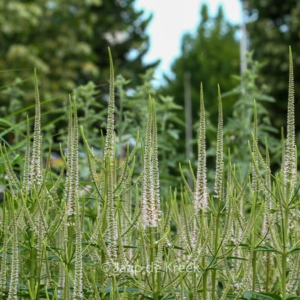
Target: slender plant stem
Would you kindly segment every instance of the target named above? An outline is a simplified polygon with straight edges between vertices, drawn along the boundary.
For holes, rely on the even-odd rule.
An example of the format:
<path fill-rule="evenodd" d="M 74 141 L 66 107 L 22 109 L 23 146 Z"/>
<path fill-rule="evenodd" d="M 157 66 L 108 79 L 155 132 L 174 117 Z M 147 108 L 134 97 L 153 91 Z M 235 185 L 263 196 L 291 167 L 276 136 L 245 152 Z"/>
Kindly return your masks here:
<path fill-rule="evenodd" d="M 252 260 L 252 291 L 255 292 L 256 288 L 256 277 L 257 269 L 256 271 L 257 265 L 256 263 L 257 259 L 257 252 L 252 250 L 253 251 Z M 252 245 L 255 246 L 255 234 L 253 229 L 252 236 Z"/>
<path fill-rule="evenodd" d="M 35 235 L 33 231 L 31 233 L 31 241 L 30 258 L 30 287 L 32 292 L 33 292 L 35 288 L 36 264 L 36 250 L 34 246 L 34 235 Z"/>
<path fill-rule="evenodd" d="M 289 212 L 289 208 L 290 188 L 290 183 L 287 183 L 286 191 L 286 195 L 284 210 L 284 214 L 282 223 L 283 227 L 282 229 L 283 235 L 283 243 L 282 262 L 281 261 L 282 269 L 282 300 L 286 300 L 286 274 L 287 270 L 286 267 L 286 263 L 288 251 L 287 252 L 288 242 L 288 230 Z"/>
<path fill-rule="evenodd" d="M 73 241 L 74 229 L 72 223 L 73 225 L 74 220 L 73 215 L 70 219 L 70 224 L 68 228 L 68 238 L 67 251 L 67 255 L 66 259 L 67 259 L 66 271 L 66 275 L 64 291 L 64 299 L 69 299 L 70 287 L 70 282 L 69 275 L 72 271 L 72 266 L 71 261 L 73 253 Z"/>
<path fill-rule="evenodd" d="M 69 284 L 69 277 L 68 273 L 69 269 L 67 265 L 66 270 L 65 284 L 64 289 L 64 300 L 70 299 L 69 298 L 70 289 Z"/>
<path fill-rule="evenodd" d="M 156 282 L 157 280 L 157 276 L 156 269 L 154 265 L 155 255 L 155 228 L 149 228 L 150 236 L 150 263 L 152 279 L 152 283 L 153 297 L 154 300 L 158 300 L 159 298 L 159 293 L 157 290 Z"/>
<path fill-rule="evenodd" d="M 191 300 L 196 299 L 197 295 L 197 280 L 195 271 L 193 271 L 192 276 L 192 281 L 193 291 L 190 297 Z"/>
<path fill-rule="evenodd" d="M 286 270 L 287 251 L 287 243 L 288 225 L 288 219 L 289 211 L 288 207 L 285 207 L 285 214 L 283 222 L 284 222 L 283 231 L 283 243 L 282 262 L 281 261 L 282 269 L 282 299 L 285 300 L 286 300 L 286 276 L 287 268 Z"/>
<path fill-rule="evenodd" d="M 204 273 L 203 276 L 203 300 L 206 300 L 207 298 L 207 274 L 206 265 L 205 256 L 203 256 L 202 261 Z M 202 228 L 205 228 L 206 224 L 205 223 L 205 217 L 204 210 L 202 210 L 201 213 L 201 224 Z M 204 243 L 204 240 L 203 241 Z"/>
<path fill-rule="evenodd" d="M 208 273 L 205 269 L 205 271 L 203 275 L 203 300 L 207 300 L 207 277 Z"/>
<path fill-rule="evenodd" d="M 220 217 L 219 211 L 218 209 L 218 213 L 216 217 L 216 227 L 215 240 L 214 259 L 216 259 L 219 243 L 219 235 Z M 216 293 L 217 275 L 217 271 L 218 270 L 214 269 L 212 275 L 212 300 L 215 300 L 216 298 Z M 218 204 L 219 208 L 220 209 L 220 205 L 219 206 Z"/>
<path fill-rule="evenodd" d="M 285 300 L 286 300 L 286 257 L 287 257 L 285 253 L 284 252 L 282 255 L 282 299 Z M 285 250 L 283 251 L 285 252 Z"/>
<path fill-rule="evenodd" d="M 270 268 L 271 267 L 270 260 L 270 253 L 267 252 L 266 255 L 266 286 L 265 284 L 266 288 L 266 292 L 269 292 L 269 279 L 271 271 Z"/>

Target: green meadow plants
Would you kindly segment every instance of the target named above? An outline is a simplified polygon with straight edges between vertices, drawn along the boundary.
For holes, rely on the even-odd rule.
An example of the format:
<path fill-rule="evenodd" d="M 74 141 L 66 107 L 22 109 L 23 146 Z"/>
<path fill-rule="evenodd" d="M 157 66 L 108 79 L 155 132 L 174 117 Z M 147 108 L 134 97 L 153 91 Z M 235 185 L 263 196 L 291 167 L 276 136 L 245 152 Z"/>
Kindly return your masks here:
<path fill-rule="evenodd" d="M 247 147 L 239 150 L 249 152 L 249 162 L 246 175 L 231 160 L 230 150 L 224 155 L 224 136 L 221 91 L 217 89 L 219 110 L 216 141 L 216 165 L 213 191 L 209 194 L 206 159 L 206 121 L 202 84 L 200 90 L 200 118 L 198 136 L 197 168 L 190 167 L 191 187 L 188 182 L 180 165 L 182 184 L 162 191 L 160 171 L 157 103 L 150 95 L 145 113 L 145 126 L 141 140 L 137 132 L 134 148 L 128 145 L 121 160 L 115 127 L 124 135 L 127 127 L 115 124 L 116 111 L 113 61 L 109 50 L 110 72 L 110 83 L 105 136 L 99 137 L 100 156 L 91 145 L 86 128 L 79 123 L 76 97 L 70 97 L 68 113 L 68 131 L 64 144 L 60 145 L 63 162 L 59 175 L 52 171 L 50 160 L 51 149 L 46 154 L 41 128 L 42 119 L 37 75 L 34 76 L 36 106 L 33 135 L 30 131 L 30 120 L 26 121 L 27 127 L 24 144 L 26 149 L 19 172 L 14 170 L 7 144 L 2 144 L 0 150 L 5 186 L 5 194 L 0 211 L 0 299 L 48 299 L 59 300 L 82 299 L 187 299 L 191 300 L 242 299 L 280 299 L 285 300 L 300 299 L 300 281 L 299 180 L 297 170 L 297 153 L 294 128 L 295 118 L 292 53 L 290 49 L 290 64 L 287 130 L 281 169 L 274 175 L 271 170 L 268 140 L 259 139 L 259 128 L 256 102 L 253 107 L 252 140 L 247 141 Z M 88 184 L 79 180 L 79 147 L 85 149 L 90 180 Z M 117 92 L 122 96 L 119 81 Z"/>

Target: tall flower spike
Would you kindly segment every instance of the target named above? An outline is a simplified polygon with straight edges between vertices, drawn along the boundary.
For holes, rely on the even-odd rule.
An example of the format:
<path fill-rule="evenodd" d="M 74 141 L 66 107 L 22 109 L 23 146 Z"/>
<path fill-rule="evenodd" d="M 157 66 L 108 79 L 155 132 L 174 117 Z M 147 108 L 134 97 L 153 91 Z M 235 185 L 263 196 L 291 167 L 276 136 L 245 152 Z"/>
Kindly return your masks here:
<path fill-rule="evenodd" d="M 254 104 L 253 123 L 253 142 L 252 144 L 253 158 L 255 162 L 252 163 L 252 191 L 253 193 L 257 193 L 258 191 L 258 170 L 256 170 L 254 165 L 257 164 L 258 166 L 259 159 L 258 140 L 258 121 L 256 101 L 254 99 Z"/>
<path fill-rule="evenodd" d="M 66 194 L 67 210 L 67 214 L 70 215 L 74 213 L 74 201 L 71 199 L 75 198 L 72 195 L 72 181 L 73 159 L 72 161 L 73 153 L 73 142 L 74 138 L 73 123 L 73 117 L 71 97 L 69 95 L 69 101 L 68 122 L 68 127 L 67 148 L 67 169 L 66 176 L 67 174 L 66 187 Z"/>
<path fill-rule="evenodd" d="M 29 176 L 30 170 L 30 137 L 29 120 L 27 115 L 27 125 L 26 144 L 26 149 L 24 161 L 23 180 L 23 189 L 26 195 L 28 193 L 29 189 L 29 184 L 30 180 Z"/>
<path fill-rule="evenodd" d="M 110 161 L 110 159 L 108 156 L 107 167 L 107 209 L 108 229 L 107 227 L 109 243 L 108 246 L 108 252 L 112 260 L 112 261 L 116 262 L 118 258 L 118 233 L 116 217 L 115 202 L 115 179 L 114 181 L 115 175 L 113 165 Z"/>
<path fill-rule="evenodd" d="M 110 67 L 109 99 L 108 107 L 107 126 L 107 131 L 105 144 L 104 151 L 104 160 L 107 155 L 109 155 L 110 159 L 110 163 L 113 164 L 114 162 L 115 157 L 114 146 L 114 137 L 115 139 L 114 130 L 114 108 L 115 104 L 114 95 L 114 72 L 112 56 L 109 48 L 108 48 Z"/>
<path fill-rule="evenodd" d="M 223 160 L 223 121 L 222 102 L 220 90 L 220 86 L 218 84 L 218 122 L 217 137 L 216 158 L 216 166 L 215 183 L 214 187 L 215 197 L 220 199 L 221 201 L 222 197 L 223 177 L 223 165 L 224 167 Z"/>
<path fill-rule="evenodd" d="M 82 249 L 82 230 L 81 219 L 78 201 L 76 204 L 75 226 L 75 246 L 76 244 L 75 253 L 75 262 L 74 283 L 74 295 L 73 295 L 75 299 L 83 299 L 83 270 Z"/>
<path fill-rule="evenodd" d="M 12 253 L 11 260 L 11 264 L 10 279 L 8 295 L 8 300 L 17 300 L 17 289 L 19 282 L 19 267 L 18 246 L 18 231 L 15 213 L 13 208 L 12 210 L 11 208 L 11 215 L 12 219 L 11 224 L 11 234 L 12 238 L 11 253 Z M 15 198 L 13 198 L 8 200 L 12 202 L 13 204 L 14 202 Z"/>
<path fill-rule="evenodd" d="M 152 133 L 153 137 L 152 138 L 152 147 L 153 151 L 152 155 L 153 165 L 153 186 L 155 201 L 155 205 L 157 213 L 160 214 L 160 191 L 159 172 L 158 153 L 157 136 L 157 132 L 156 113 L 155 102 L 156 101 L 152 100 L 153 110 L 153 122 L 152 127 L 153 125 Z"/>
<path fill-rule="evenodd" d="M 290 183 L 291 188 L 295 187 L 296 179 L 296 157 L 295 134 L 295 119 L 294 96 L 294 81 L 293 68 L 292 51 L 290 46 L 289 48 L 289 81 L 288 104 L 287 128 L 286 150 L 285 153 L 284 178 L 285 184 Z"/>
<path fill-rule="evenodd" d="M 142 191 L 141 215 L 142 223 L 143 227 L 157 227 L 159 219 L 160 200 L 159 189 L 159 174 L 157 152 L 157 140 L 155 110 L 155 105 L 153 100 L 149 97 L 149 103 L 148 118 L 146 132 L 143 169 L 144 168 L 143 174 Z"/>
<path fill-rule="evenodd" d="M 205 115 L 205 111 L 202 82 L 200 88 L 200 122 L 198 136 L 198 157 L 197 170 L 196 185 L 194 195 L 194 206 L 195 212 L 199 212 L 203 209 L 207 208 L 208 204 L 207 195 L 207 191 L 206 168 L 206 136 Z"/>
<path fill-rule="evenodd" d="M 34 130 L 33 147 L 33 151 L 31 160 L 30 173 L 30 181 L 29 185 L 35 184 L 39 187 L 42 183 L 42 176 L 41 149 L 41 112 L 39 94 L 38 85 L 38 81 L 36 72 L 36 68 L 34 71 L 35 97 L 35 117 Z"/>
<path fill-rule="evenodd" d="M 8 243 L 8 230 L 9 232 L 8 225 L 8 212 L 6 208 L 3 208 L 2 234 L 2 244 L 3 242 L 2 251 L 1 267 L 0 272 L 0 295 L 3 296 L 6 289 L 6 283 L 7 263 Z"/>
<path fill-rule="evenodd" d="M 3 150 L 2 151 L 2 147 L 0 144 L 0 153 L 2 157 L 4 164 L 6 174 L 8 179 L 8 183 L 10 187 L 12 193 L 15 194 L 14 188 L 17 192 L 19 189 L 19 180 L 16 175 L 14 171 L 8 156 L 5 146 L 3 146 Z"/>
<path fill-rule="evenodd" d="M 67 186 L 68 189 L 67 194 L 67 214 L 70 216 L 75 214 L 76 208 L 76 199 L 78 191 L 78 127 L 77 110 L 75 101 L 74 99 L 74 103 L 70 102 L 69 128 L 68 137 L 68 156 L 67 154 L 68 162 L 67 160 L 68 166 L 68 176 L 67 181 L 68 179 Z"/>
<path fill-rule="evenodd" d="M 108 227 L 107 229 L 109 242 L 107 250 L 110 257 L 111 261 L 116 262 L 118 255 L 118 234 L 116 218 L 115 201 L 115 144 L 114 121 L 115 98 L 114 91 L 114 73 L 113 62 L 111 52 L 109 48 L 108 49 L 109 58 L 110 64 L 110 72 L 109 95 L 108 109 L 107 124 L 107 128 L 105 144 L 104 149 L 103 162 L 107 173 L 105 174 L 106 180 L 101 181 L 101 185 L 99 188 L 100 193 L 105 190 L 104 185 L 107 184 L 107 190 L 106 194 L 107 198 L 107 211 Z M 98 213 L 100 212 L 98 209 Z"/>
<path fill-rule="evenodd" d="M 144 164 L 143 168 L 144 170 L 142 188 L 142 196 L 141 211 L 142 209 L 141 215 L 142 223 L 143 227 L 151 225 L 151 218 L 149 214 L 151 215 L 151 206 L 154 200 L 151 194 L 151 184 L 153 181 L 151 166 L 151 141 L 152 129 L 151 131 L 152 123 L 152 104 L 150 98 L 149 100 L 148 117 L 146 129 L 145 143 L 144 156 Z"/>

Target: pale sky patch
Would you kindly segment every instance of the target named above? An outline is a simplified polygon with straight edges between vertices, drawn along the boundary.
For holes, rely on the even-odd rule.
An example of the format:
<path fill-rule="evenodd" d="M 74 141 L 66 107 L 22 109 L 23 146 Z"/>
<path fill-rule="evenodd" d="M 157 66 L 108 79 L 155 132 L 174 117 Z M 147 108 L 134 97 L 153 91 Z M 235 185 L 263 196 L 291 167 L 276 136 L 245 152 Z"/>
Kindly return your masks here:
<path fill-rule="evenodd" d="M 241 21 L 241 7 L 240 0 L 212 0 L 206 1 L 200 0 L 136 0 L 136 7 L 139 9 L 144 9 L 147 17 L 149 13 L 153 13 L 153 18 L 148 27 L 147 33 L 150 35 L 150 48 L 148 52 L 145 56 L 145 62 L 152 62 L 161 58 L 161 62 L 155 73 L 157 80 L 156 84 L 159 85 L 162 80 L 162 73 L 170 74 L 170 67 L 173 60 L 180 55 L 180 51 L 181 39 L 184 33 L 189 32 L 194 33 L 200 21 L 200 8 L 202 4 L 207 3 L 209 11 L 209 15 L 215 15 L 219 6 L 222 4 L 225 16 L 228 20 L 235 24 L 239 24 Z"/>

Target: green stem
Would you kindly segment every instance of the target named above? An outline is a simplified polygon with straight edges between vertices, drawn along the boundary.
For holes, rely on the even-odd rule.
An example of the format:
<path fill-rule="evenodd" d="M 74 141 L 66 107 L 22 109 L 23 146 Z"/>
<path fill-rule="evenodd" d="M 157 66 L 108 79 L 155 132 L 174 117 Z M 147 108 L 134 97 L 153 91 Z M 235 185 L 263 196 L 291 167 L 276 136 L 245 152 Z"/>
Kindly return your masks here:
<path fill-rule="evenodd" d="M 214 256 L 216 260 L 219 244 L 219 235 L 220 217 L 219 213 L 218 213 L 216 221 L 216 228 L 215 239 L 215 243 Z M 212 275 L 212 300 L 216 300 L 216 294 L 217 276 L 217 270 L 214 269 Z"/>
<path fill-rule="evenodd" d="M 43 264 L 43 258 L 46 252 L 46 244 L 43 244 L 40 254 L 39 261 L 37 261 L 36 268 L 36 282 L 37 288 L 36 295 L 36 299 L 40 299 L 40 289 L 41 279 L 41 275 Z"/>
<path fill-rule="evenodd" d="M 216 280 L 217 274 L 216 270 L 213 270 L 212 275 L 212 300 L 216 300 Z"/>
<path fill-rule="evenodd" d="M 252 291 L 255 292 L 256 288 L 256 272 L 257 272 L 256 268 L 257 252 L 255 251 L 253 251 L 252 262 Z"/>
<path fill-rule="evenodd" d="M 66 271 L 65 283 L 64 292 L 64 299 L 70 299 L 70 294 L 69 296 L 70 290 L 70 285 L 69 274 L 70 274 L 72 270 L 72 266 L 71 262 L 73 253 L 73 246 L 74 230 L 73 226 L 74 220 L 73 216 L 69 219 L 70 225 L 67 230 L 68 230 L 68 240 L 67 245 L 66 262 L 67 260 Z"/>
<path fill-rule="evenodd" d="M 266 288 L 266 292 L 269 292 L 269 287 L 270 267 L 271 266 L 270 263 L 270 254 L 268 251 L 266 254 L 266 273 L 267 271 L 266 278 L 266 285 L 265 283 Z"/>
<path fill-rule="evenodd" d="M 64 291 L 64 300 L 70 299 L 69 294 L 70 289 L 69 288 L 69 278 L 68 273 L 69 275 L 69 269 L 67 265 L 66 272 L 65 282 Z"/>
<path fill-rule="evenodd" d="M 205 256 L 203 256 L 202 261 L 202 267 L 204 271 L 203 278 L 203 300 L 206 300 L 207 298 L 207 276 L 206 263 Z M 201 212 L 201 227 L 204 228 L 205 228 L 206 224 L 205 223 L 205 217 L 203 209 Z M 204 240 L 203 241 L 204 243 Z"/>
<path fill-rule="evenodd" d="M 181 271 L 180 273 L 180 300 L 186 299 L 184 297 L 184 290 L 183 277 Z"/>
<path fill-rule="evenodd" d="M 36 273 L 35 275 L 36 267 L 36 250 L 34 246 L 35 242 L 34 241 L 34 233 L 32 230 L 31 234 L 30 243 L 31 243 L 30 256 L 30 285 L 31 291 L 34 291 L 35 287 L 35 279 Z"/>
<path fill-rule="evenodd" d="M 207 276 L 208 274 L 206 270 L 205 269 L 205 273 L 203 275 L 203 300 L 207 300 Z"/>
<path fill-rule="evenodd" d="M 252 252 L 253 250 L 252 257 L 252 291 L 255 292 L 256 288 L 256 279 L 257 267 L 256 263 L 257 259 L 257 252 L 255 251 L 254 250 L 256 244 L 255 243 L 255 234 L 253 229 L 252 234 Z"/>
<path fill-rule="evenodd" d="M 282 269 L 282 300 L 286 300 L 286 273 L 287 269 L 286 269 L 287 251 L 287 246 L 286 242 L 287 228 L 284 228 L 284 241 L 283 245 L 282 262 L 281 261 Z M 288 225 L 285 219 L 285 227 L 289 226 Z"/>
<path fill-rule="evenodd" d="M 159 298 L 159 292 L 157 291 L 157 287 L 156 282 L 157 278 L 156 269 L 154 268 L 155 252 L 155 228 L 150 228 L 149 233 L 150 231 L 150 264 L 151 268 L 152 282 L 153 298 L 154 300 L 158 300 Z"/>
<path fill-rule="evenodd" d="M 102 270 L 100 273 L 100 286 L 102 287 L 105 280 L 105 274 Z M 106 261 L 106 259 L 104 251 L 101 251 L 101 261 L 102 265 L 105 265 Z"/>
<path fill-rule="evenodd" d="M 287 270 L 286 266 L 286 262 L 288 254 L 287 245 L 288 247 L 288 229 L 289 213 L 288 201 L 289 202 L 290 187 L 288 183 L 287 185 L 286 200 L 284 210 L 285 208 L 285 211 L 283 223 L 283 243 L 282 262 L 281 261 L 282 269 L 282 300 L 286 300 L 286 274 Z"/>
<path fill-rule="evenodd" d="M 192 274 L 192 275 L 193 291 L 190 297 L 191 300 L 196 299 L 197 295 L 197 281 L 196 274 L 195 270 Z"/>
<path fill-rule="evenodd" d="M 282 255 L 282 300 L 286 300 L 286 260 L 287 256 L 285 252 L 286 251 L 284 248 L 284 253 Z"/>

